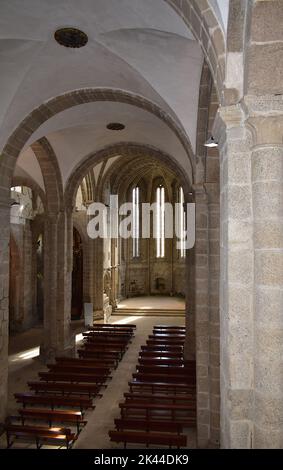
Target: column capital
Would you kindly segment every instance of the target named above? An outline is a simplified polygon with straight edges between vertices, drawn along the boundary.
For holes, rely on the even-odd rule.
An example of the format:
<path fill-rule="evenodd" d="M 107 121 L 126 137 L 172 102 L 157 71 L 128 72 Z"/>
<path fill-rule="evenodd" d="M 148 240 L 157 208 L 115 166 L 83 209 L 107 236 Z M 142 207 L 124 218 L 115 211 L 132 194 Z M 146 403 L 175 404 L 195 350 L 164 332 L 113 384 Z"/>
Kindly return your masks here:
<path fill-rule="evenodd" d="M 283 145 L 283 95 L 268 95 L 260 96 L 248 95 L 244 97 L 244 102 L 248 112 L 247 125 L 252 133 L 254 146 L 271 145 Z"/>

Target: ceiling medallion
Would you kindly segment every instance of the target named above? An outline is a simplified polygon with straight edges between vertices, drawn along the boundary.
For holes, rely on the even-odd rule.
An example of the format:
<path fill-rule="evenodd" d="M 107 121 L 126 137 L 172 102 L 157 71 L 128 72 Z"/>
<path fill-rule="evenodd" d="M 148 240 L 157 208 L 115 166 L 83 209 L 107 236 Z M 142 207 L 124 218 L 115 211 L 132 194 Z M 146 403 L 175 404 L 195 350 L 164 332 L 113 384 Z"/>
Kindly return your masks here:
<path fill-rule="evenodd" d="M 88 41 L 88 36 L 82 31 L 78 29 L 70 27 L 65 27 L 67 28 L 61 28 L 56 31 L 54 35 L 55 40 L 61 45 L 66 47 L 73 48 L 78 48 L 82 47 L 86 45 Z"/>
<path fill-rule="evenodd" d="M 118 123 L 114 122 L 113 123 L 109 123 L 107 126 L 107 129 L 116 131 L 120 131 L 125 129 L 125 125 L 121 124 L 123 123 Z"/>

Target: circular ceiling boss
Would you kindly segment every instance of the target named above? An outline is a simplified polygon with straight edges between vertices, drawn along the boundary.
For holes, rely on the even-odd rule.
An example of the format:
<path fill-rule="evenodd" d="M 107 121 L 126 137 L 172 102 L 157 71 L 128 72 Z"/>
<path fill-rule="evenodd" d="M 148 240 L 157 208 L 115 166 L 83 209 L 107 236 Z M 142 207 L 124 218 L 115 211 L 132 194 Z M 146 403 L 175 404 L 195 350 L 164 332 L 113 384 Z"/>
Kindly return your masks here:
<path fill-rule="evenodd" d="M 125 125 L 121 123 L 113 122 L 111 124 L 110 122 L 107 126 L 106 125 L 107 129 L 116 131 L 120 131 L 124 129 L 125 129 Z"/>
<path fill-rule="evenodd" d="M 61 45 L 65 47 L 74 48 L 78 48 L 82 47 L 86 45 L 88 41 L 88 37 L 87 34 L 80 30 L 75 28 L 69 27 L 65 27 L 67 28 L 61 28 L 56 31 L 54 35 L 55 40 Z"/>

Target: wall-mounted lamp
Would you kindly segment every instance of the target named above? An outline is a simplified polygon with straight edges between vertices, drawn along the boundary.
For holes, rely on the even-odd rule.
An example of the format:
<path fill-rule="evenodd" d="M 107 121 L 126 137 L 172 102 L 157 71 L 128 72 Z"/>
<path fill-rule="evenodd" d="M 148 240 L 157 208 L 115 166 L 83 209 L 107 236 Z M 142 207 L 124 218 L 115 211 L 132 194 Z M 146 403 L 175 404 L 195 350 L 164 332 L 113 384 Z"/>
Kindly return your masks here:
<path fill-rule="evenodd" d="M 205 143 L 204 146 L 208 148 L 214 148 L 218 147 L 218 141 L 217 143 L 213 137 L 212 135 Z"/>

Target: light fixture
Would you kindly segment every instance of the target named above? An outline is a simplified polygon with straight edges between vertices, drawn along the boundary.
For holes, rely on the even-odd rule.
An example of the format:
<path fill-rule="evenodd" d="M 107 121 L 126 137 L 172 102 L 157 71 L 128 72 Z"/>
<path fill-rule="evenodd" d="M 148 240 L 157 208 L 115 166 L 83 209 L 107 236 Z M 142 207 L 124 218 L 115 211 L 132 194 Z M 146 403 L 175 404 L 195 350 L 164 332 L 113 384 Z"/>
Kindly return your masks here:
<path fill-rule="evenodd" d="M 213 137 L 212 135 L 204 144 L 205 147 L 210 148 L 214 148 L 218 147 L 218 141 L 217 143 Z"/>

